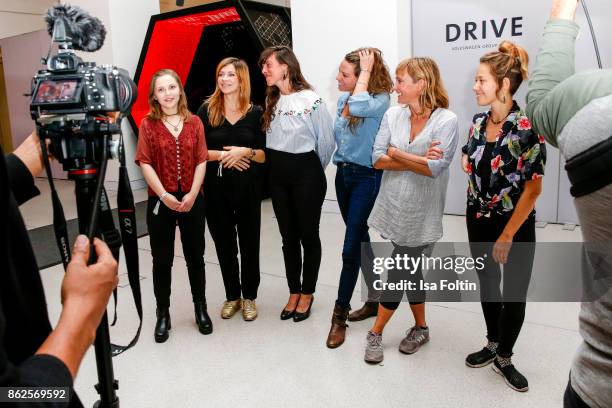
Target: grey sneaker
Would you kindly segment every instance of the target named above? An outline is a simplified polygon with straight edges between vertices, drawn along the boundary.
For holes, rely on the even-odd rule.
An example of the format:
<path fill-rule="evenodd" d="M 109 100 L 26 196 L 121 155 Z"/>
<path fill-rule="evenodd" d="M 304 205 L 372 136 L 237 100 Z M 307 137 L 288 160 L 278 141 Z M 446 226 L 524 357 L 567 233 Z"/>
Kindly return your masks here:
<path fill-rule="evenodd" d="M 367 342 L 366 347 L 364 359 L 367 363 L 376 364 L 382 362 L 384 357 L 383 353 L 382 338 L 382 334 L 379 334 L 368 331 L 367 338 L 366 337 Z"/>
<path fill-rule="evenodd" d="M 407 336 L 401 342 L 399 346 L 399 351 L 406 354 L 412 354 L 418 351 L 420 347 L 424 344 L 429 341 L 429 329 L 427 328 L 423 329 L 414 325 L 407 333 Z"/>

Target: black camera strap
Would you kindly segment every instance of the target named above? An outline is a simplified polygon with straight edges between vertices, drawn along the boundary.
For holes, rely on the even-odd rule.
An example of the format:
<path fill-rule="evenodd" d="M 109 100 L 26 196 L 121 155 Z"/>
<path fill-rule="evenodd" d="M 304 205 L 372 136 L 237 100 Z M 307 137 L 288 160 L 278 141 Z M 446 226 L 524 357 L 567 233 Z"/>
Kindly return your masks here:
<path fill-rule="evenodd" d="M 119 222 L 124 251 L 129 282 L 138 315 L 140 320 L 138 329 L 134 337 L 127 346 L 116 345 L 111 343 L 111 351 L 113 356 L 119 355 L 136 344 L 139 338 L 141 331 L 143 319 L 142 299 L 140 286 L 139 265 L 137 238 L 137 230 L 135 210 L 133 195 L 125 162 L 125 152 L 123 140 L 123 135 L 120 136 L 119 159 L 120 164 L 119 173 L 118 198 L 117 198 Z"/>
<path fill-rule="evenodd" d="M 43 133 L 44 129 L 37 125 L 37 132 L 40 138 L 41 149 L 46 173 L 51 191 L 51 195 L 53 212 L 53 219 L 54 231 L 64 270 L 66 270 L 71 258 L 70 247 L 67 230 L 67 225 L 63 208 L 53 181 L 51 168 L 45 138 Z"/>

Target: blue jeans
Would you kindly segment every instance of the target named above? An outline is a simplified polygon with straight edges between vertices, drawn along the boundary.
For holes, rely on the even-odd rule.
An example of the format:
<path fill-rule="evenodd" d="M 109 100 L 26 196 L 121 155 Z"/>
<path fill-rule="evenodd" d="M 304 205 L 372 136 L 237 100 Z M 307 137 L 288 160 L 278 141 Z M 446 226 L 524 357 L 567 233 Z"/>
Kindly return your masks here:
<path fill-rule="evenodd" d="M 346 226 L 342 255 L 343 264 L 340 279 L 336 304 L 344 308 L 350 308 L 350 301 L 356 285 L 361 264 L 362 242 L 370 243 L 367 221 L 378 193 L 381 183 L 382 171 L 350 163 L 339 163 L 336 174 L 335 184 L 337 199 L 342 216 Z M 368 288 L 372 287 L 370 280 L 374 281 L 374 276 L 371 270 L 363 272 Z M 371 298 L 377 295 L 368 293 L 368 300 L 378 300 Z M 366 248 L 366 256 L 371 253 L 371 248 Z"/>

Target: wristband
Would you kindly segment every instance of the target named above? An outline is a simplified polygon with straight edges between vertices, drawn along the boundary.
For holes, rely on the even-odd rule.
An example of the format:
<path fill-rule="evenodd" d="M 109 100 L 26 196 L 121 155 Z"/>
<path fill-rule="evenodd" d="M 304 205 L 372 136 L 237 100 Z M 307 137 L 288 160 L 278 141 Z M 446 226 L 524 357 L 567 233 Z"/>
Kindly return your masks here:
<path fill-rule="evenodd" d="M 160 200 L 163 201 L 163 200 L 169 193 L 166 191 L 164 191 L 160 196 Z"/>
<path fill-rule="evenodd" d="M 256 150 L 255 149 L 251 149 L 251 155 L 250 159 L 253 159 L 254 158 L 256 154 Z"/>

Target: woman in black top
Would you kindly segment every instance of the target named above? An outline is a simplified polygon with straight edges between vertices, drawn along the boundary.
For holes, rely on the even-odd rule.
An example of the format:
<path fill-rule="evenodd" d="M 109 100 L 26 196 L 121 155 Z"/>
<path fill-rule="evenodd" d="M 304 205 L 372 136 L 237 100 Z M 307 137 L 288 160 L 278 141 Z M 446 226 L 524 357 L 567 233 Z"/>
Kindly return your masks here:
<path fill-rule="evenodd" d="M 255 301 L 260 280 L 259 255 L 260 246 L 261 190 L 260 163 L 265 162 L 265 136 L 262 130 L 262 109 L 250 102 L 250 81 L 248 67 L 244 61 L 236 58 L 226 58 L 220 62 L 216 69 L 217 83 L 215 91 L 199 109 L 198 114 L 204 124 L 209 157 L 204 185 L 204 194 L 206 198 L 206 218 L 211 235 L 214 241 L 226 292 L 226 298 L 221 311 L 222 318 L 231 318 L 241 307 L 244 320 L 251 321 L 257 317 Z M 240 268 L 238 261 L 238 244 L 240 248 Z"/>
<path fill-rule="evenodd" d="M 473 89 L 479 106 L 490 106 L 490 111 L 475 115 L 467 144 L 463 147 L 462 166 L 469 177 L 467 211 L 466 220 L 472 258 L 483 257 L 485 268 L 477 271 L 480 282 L 482 308 L 487 330 L 487 344 L 482 350 L 469 354 L 465 363 L 471 367 L 483 367 L 493 362 L 495 371 L 503 376 L 509 386 L 518 391 L 528 391 L 528 380 L 512 365 L 511 356 L 525 317 L 526 297 L 530 280 L 535 250 L 535 202 L 541 191 L 546 153 L 544 140 L 533 131 L 529 120 L 512 98 L 527 75 L 528 55 L 522 48 L 505 40 L 497 50 L 481 57 Z M 503 263 L 503 295 L 500 288 Z"/>

